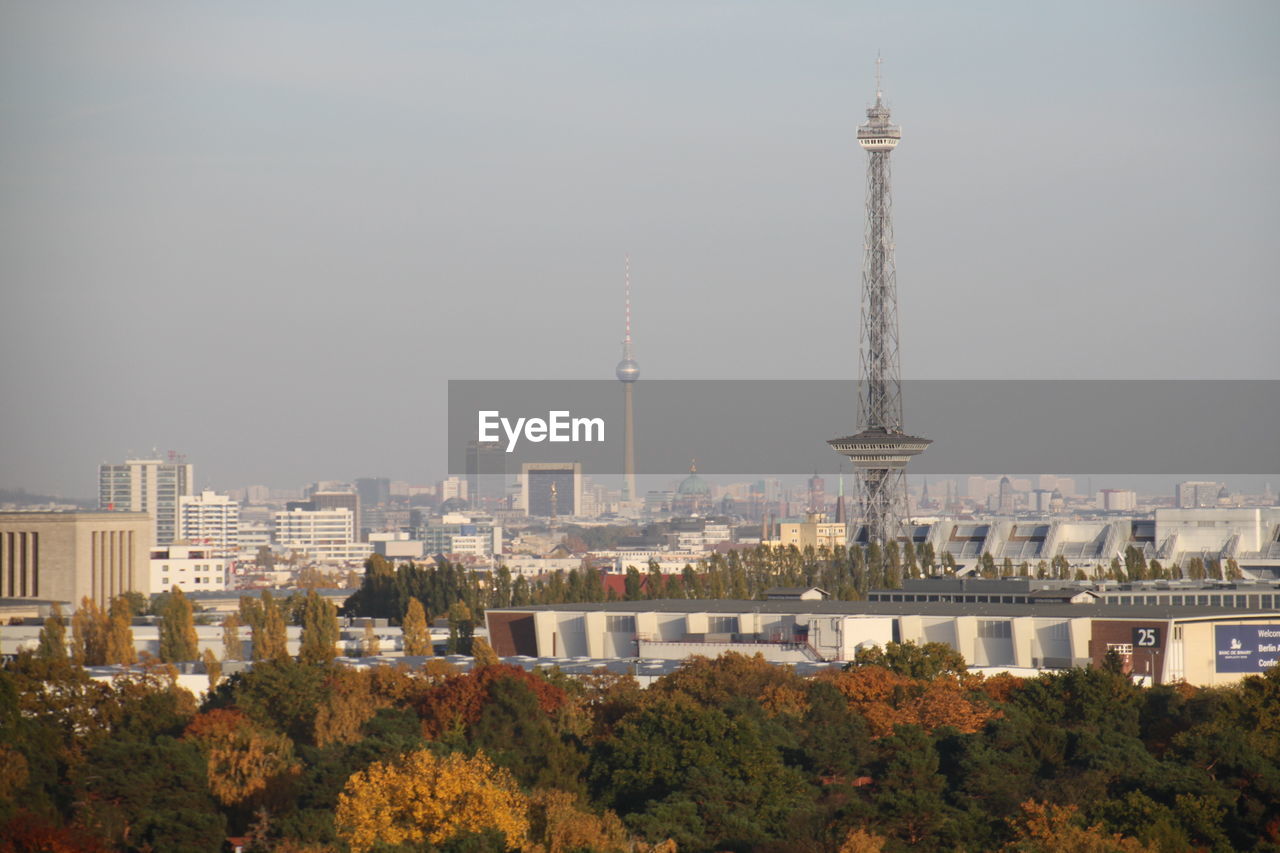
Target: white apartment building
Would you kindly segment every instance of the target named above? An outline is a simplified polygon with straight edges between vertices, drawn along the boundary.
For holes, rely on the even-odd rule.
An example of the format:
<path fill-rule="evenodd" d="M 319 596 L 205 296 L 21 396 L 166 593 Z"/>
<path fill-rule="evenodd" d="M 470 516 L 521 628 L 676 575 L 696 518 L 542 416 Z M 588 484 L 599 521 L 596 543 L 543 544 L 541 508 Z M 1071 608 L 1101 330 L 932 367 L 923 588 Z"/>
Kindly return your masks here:
<path fill-rule="evenodd" d="M 165 462 L 159 459 L 133 459 L 121 464 L 102 464 L 99 473 L 99 509 L 109 511 L 145 512 L 152 515 L 155 545 L 166 545 L 179 538 L 179 498 L 193 494 L 194 474 L 193 465 L 178 461 Z"/>
<path fill-rule="evenodd" d="M 275 543 L 285 550 L 301 552 L 304 556 L 315 561 L 344 563 L 363 560 L 373 552 L 369 543 L 356 542 L 354 514 L 349 508 L 314 510 L 296 509 L 274 513 Z"/>
<path fill-rule="evenodd" d="M 183 496 L 179 498 L 179 524 L 180 538 L 186 543 L 212 547 L 219 556 L 232 556 L 239 548 L 239 504 L 228 497 L 207 490 L 196 496 Z"/>
<path fill-rule="evenodd" d="M 228 561 L 215 553 L 215 549 L 209 546 L 169 545 L 152 549 L 150 553 L 150 587 L 152 592 L 165 592 L 179 586 L 184 592 L 225 590 L 229 588 Z"/>

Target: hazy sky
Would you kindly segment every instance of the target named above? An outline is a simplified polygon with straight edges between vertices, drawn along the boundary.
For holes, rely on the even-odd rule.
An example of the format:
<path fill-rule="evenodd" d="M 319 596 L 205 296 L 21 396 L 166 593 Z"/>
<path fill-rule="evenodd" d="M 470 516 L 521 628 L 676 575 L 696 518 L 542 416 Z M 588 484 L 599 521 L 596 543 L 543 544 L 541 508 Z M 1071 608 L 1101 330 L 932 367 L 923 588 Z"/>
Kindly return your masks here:
<path fill-rule="evenodd" d="M 1272 2 L 1162 3 L 547 2 L 473 3 L 37 2 L 0 4 L 0 387 L 4 397 L 0 485 L 92 496 L 98 464 L 156 448 L 186 451 L 202 486 L 223 488 L 381 475 L 421 482 L 444 472 L 444 395 L 448 378 L 608 378 L 620 354 L 622 256 L 632 255 L 638 358 L 645 378 L 854 378 L 865 159 L 853 137 L 873 92 L 874 56 L 884 53 L 884 90 L 905 137 L 893 156 L 903 373 L 910 378 L 1280 378 L 1277 289 L 1280 254 L 1280 6 Z"/>

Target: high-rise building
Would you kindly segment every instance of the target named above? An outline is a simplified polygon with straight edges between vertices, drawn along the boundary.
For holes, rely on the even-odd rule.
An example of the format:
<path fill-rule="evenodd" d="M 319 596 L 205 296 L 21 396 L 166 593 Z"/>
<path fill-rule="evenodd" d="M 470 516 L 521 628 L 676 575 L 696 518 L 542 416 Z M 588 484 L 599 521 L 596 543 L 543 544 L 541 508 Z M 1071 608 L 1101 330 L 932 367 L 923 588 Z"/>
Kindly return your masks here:
<path fill-rule="evenodd" d="M 194 465 L 185 462 L 182 456 L 171 453 L 169 461 L 159 459 L 129 460 L 122 464 L 104 464 L 99 467 L 99 509 L 109 511 L 147 512 L 153 518 L 154 545 L 168 545 L 179 537 L 179 498 L 194 495 Z"/>
<path fill-rule="evenodd" d="M 624 457 L 623 464 L 624 478 L 622 496 L 623 502 L 631 502 L 638 498 L 636 484 L 634 420 L 634 386 L 640 375 L 638 364 L 634 357 L 631 329 L 631 287 L 628 256 L 625 262 L 624 285 L 625 320 L 625 331 L 622 349 L 622 359 L 616 367 L 616 376 L 623 386 L 624 400 Z"/>
<path fill-rule="evenodd" d="M 524 463 L 522 474 L 523 500 L 526 515 L 545 518 L 572 517 L 581 515 L 582 468 L 580 462 L 568 463 Z"/>
<path fill-rule="evenodd" d="M 189 544 L 207 546 L 216 556 L 231 556 L 239 549 L 239 521 L 240 505 L 226 496 L 206 490 L 195 496 L 184 496 L 179 498 L 179 538 Z"/>
<path fill-rule="evenodd" d="M 1015 492 L 1009 477 L 1005 476 L 1000 479 L 997 494 L 996 507 L 996 511 L 1001 514 L 1012 514 L 1016 508 L 1016 499 Z"/>
<path fill-rule="evenodd" d="M 1225 484 L 1220 482 L 1198 481 L 1185 481 L 1177 484 L 1176 493 L 1176 507 L 1181 508 L 1189 508 L 1212 507 L 1217 506 L 1219 497 L 1225 490 Z"/>
<path fill-rule="evenodd" d="M 503 507 L 506 499 L 507 476 L 506 471 L 506 454 L 500 443 L 472 441 L 467 444 L 465 468 L 467 491 L 471 505 L 479 509 L 497 509 Z"/>
<path fill-rule="evenodd" d="M 862 278 L 860 341 L 860 378 L 858 392 L 858 433 L 828 442 L 839 452 L 851 459 L 857 474 L 859 519 L 865 525 L 866 541 L 883 543 L 898 539 L 909 516 L 905 471 L 910 458 L 922 452 L 932 441 L 904 433 L 900 369 L 896 277 L 891 209 L 890 155 L 901 139 L 901 129 L 890 121 L 890 111 L 883 98 L 877 58 L 876 101 L 867 111 L 868 122 L 857 129 L 858 143 L 868 154 L 864 264 Z"/>
<path fill-rule="evenodd" d="M 372 478 L 360 478 L 355 481 L 356 490 L 359 495 L 362 506 L 367 508 L 389 503 L 391 498 L 391 481 L 384 477 L 374 477 Z"/>

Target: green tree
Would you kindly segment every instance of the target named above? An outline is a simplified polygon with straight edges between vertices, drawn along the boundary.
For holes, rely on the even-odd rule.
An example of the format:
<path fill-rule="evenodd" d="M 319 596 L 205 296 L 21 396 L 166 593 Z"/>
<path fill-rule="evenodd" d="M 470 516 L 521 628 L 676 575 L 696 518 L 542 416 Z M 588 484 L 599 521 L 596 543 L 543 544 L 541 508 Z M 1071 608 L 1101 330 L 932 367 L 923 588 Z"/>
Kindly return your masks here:
<path fill-rule="evenodd" d="M 289 658 L 287 647 L 287 637 L 283 613 L 269 590 L 264 590 L 259 607 L 247 607 L 251 620 L 249 624 L 253 625 L 252 652 L 254 661 L 267 660 L 283 660 Z M 242 613 L 245 612 L 244 599 L 242 599 Z"/>
<path fill-rule="evenodd" d="M 303 626 L 299 659 L 308 663 L 327 663 L 333 660 L 336 655 L 336 645 L 339 634 L 339 630 L 335 607 L 320 596 L 314 589 L 310 589 L 307 594 L 303 611 Z"/>
<path fill-rule="evenodd" d="M 159 624 L 159 650 L 161 660 L 171 663 L 196 660 L 198 656 L 198 639 L 195 629 L 192 605 L 180 588 L 175 586 L 167 602 Z"/>
<path fill-rule="evenodd" d="M 54 663 L 68 662 L 68 655 L 66 641 L 66 631 L 60 606 L 55 602 L 51 608 L 50 615 L 45 619 L 44 624 L 39 634 L 38 647 L 36 652 L 37 658 Z"/>
<path fill-rule="evenodd" d="M 547 713 L 542 710 L 533 691 L 524 682 L 508 677 L 497 679 L 489 688 L 489 697 L 478 721 L 470 727 L 470 741 L 473 746 L 484 750 L 497 765 L 507 768 L 525 788 L 548 787 L 582 794 L 581 776 L 586 767 L 586 756 L 572 741 L 557 734 Z"/>
<path fill-rule="evenodd" d="M 911 678 L 928 680 L 944 674 L 959 675 L 968 671 L 963 655 L 945 643 L 931 642 L 919 645 L 910 640 L 901 643 L 889 641 L 882 650 L 878 645 L 856 650 L 854 661 L 846 665 L 846 669 L 867 665 L 881 666 Z"/>
<path fill-rule="evenodd" d="M 408 606 L 402 624 L 404 654 L 408 656 L 431 656 L 433 652 L 425 610 L 420 599 L 414 597 L 409 599 Z"/>

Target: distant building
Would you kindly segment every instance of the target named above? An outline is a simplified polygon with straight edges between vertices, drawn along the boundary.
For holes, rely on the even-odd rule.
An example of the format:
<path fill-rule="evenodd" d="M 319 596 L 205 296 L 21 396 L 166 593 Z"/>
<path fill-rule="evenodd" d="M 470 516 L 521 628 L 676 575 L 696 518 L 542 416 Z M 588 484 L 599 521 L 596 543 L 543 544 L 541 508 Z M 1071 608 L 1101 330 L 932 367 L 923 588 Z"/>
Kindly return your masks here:
<path fill-rule="evenodd" d="M 114 597 L 128 591 L 151 593 L 148 563 L 153 525 L 149 514 L 129 512 L 0 512 L 0 598 L 67 602 L 75 607 L 84 596 L 105 607 Z"/>
<path fill-rule="evenodd" d="M 373 478 L 360 478 L 356 480 L 355 485 L 362 505 L 367 508 L 389 503 L 391 499 L 391 482 L 389 478 L 381 477 Z"/>
<path fill-rule="evenodd" d="M 240 505 L 228 497 L 207 490 L 196 496 L 184 496 L 179 498 L 179 538 L 186 543 L 211 546 L 219 556 L 229 556 L 239 549 L 239 521 Z"/>
<path fill-rule="evenodd" d="M 528 516 L 548 518 L 555 517 L 577 517 L 581 512 L 582 478 L 581 463 L 524 463 L 521 478 L 525 511 Z"/>
<path fill-rule="evenodd" d="M 1191 508 L 1214 507 L 1218 505 L 1219 495 L 1225 491 L 1225 484 L 1220 482 L 1192 481 L 1188 481 L 1177 484 L 1175 496 L 1177 508 Z"/>
<path fill-rule="evenodd" d="M 228 561 L 217 554 L 215 549 L 207 546 L 171 545 L 152 549 L 150 553 L 150 577 L 151 589 L 155 592 L 165 592 L 179 586 L 184 592 L 226 590 L 229 586 Z"/>
<path fill-rule="evenodd" d="M 816 550 L 824 548 L 833 549 L 838 545 L 843 547 L 848 543 L 849 526 L 842 522 L 828 522 L 821 520 L 817 513 L 802 521 L 783 521 L 779 523 L 779 537 L 768 544 L 778 547 L 794 546 L 801 551 L 808 547 L 812 547 Z"/>
<path fill-rule="evenodd" d="M 1137 509 L 1137 496 L 1135 490 L 1121 489 L 1104 489 L 1099 493 L 1101 497 L 1100 508 L 1106 511 L 1131 511 Z"/>
<path fill-rule="evenodd" d="M 169 544 L 179 537 L 179 498 L 194 495 L 194 465 L 180 461 L 175 456 L 173 461 L 166 462 L 159 459 L 133 459 L 121 464 L 102 464 L 99 471 L 99 510 L 108 511 L 145 512 L 153 517 L 153 540 L 155 544 Z"/>
<path fill-rule="evenodd" d="M 506 468 L 506 453 L 499 443 L 471 441 L 466 448 L 465 471 L 468 498 L 472 505 L 478 509 L 493 510 L 504 507 L 506 500 L 507 473 Z"/>
<path fill-rule="evenodd" d="M 309 510 L 297 508 L 291 510 L 275 513 L 275 543 L 284 549 L 300 552 L 309 559 L 322 562 L 350 562 L 365 559 L 372 551 L 367 544 L 356 542 L 354 532 L 354 513 L 347 508 Z"/>

